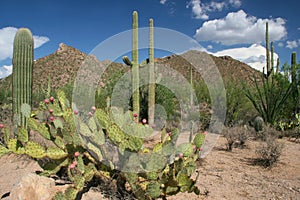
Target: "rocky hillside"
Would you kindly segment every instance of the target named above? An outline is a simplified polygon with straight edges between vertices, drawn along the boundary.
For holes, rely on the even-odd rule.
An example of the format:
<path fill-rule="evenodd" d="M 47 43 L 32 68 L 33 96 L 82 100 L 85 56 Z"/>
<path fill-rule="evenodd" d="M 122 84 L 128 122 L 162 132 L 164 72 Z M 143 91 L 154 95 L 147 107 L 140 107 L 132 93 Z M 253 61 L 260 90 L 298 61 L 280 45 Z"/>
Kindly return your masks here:
<path fill-rule="evenodd" d="M 54 89 L 73 83 L 77 75 L 77 73 L 80 67 L 84 66 L 87 60 L 94 65 L 94 69 L 101 70 L 108 61 L 100 61 L 93 57 L 81 52 L 77 49 L 61 43 L 59 46 L 58 50 L 51 54 L 35 61 L 33 71 L 33 88 L 35 92 L 46 90 L 49 82 L 53 90 Z M 246 64 L 238 61 L 228 56 L 217 57 L 201 52 L 190 51 L 185 53 L 185 55 L 192 56 L 198 56 L 203 57 L 201 66 L 205 66 L 207 61 L 207 57 L 211 57 L 211 59 L 216 65 L 224 81 L 231 79 L 238 80 L 249 83 L 253 82 L 253 75 L 258 76 L 260 72 L 257 71 Z M 182 55 L 172 55 L 162 58 L 157 58 L 156 62 L 167 66 L 173 68 L 189 80 L 190 72 L 190 63 L 185 60 Z M 118 63 L 111 63 L 108 69 L 102 78 L 98 83 L 102 88 L 108 80 L 109 81 L 111 75 L 118 70 L 118 73 L 124 73 L 129 69 L 124 64 Z M 0 80 L 0 88 L 7 89 L 11 88 L 11 76 Z M 92 71 L 88 71 L 84 74 L 90 79 L 99 80 Z M 201 79 L 201 75 L 194 71 L 193 76 L 194 80 L 198 80 Z"/>

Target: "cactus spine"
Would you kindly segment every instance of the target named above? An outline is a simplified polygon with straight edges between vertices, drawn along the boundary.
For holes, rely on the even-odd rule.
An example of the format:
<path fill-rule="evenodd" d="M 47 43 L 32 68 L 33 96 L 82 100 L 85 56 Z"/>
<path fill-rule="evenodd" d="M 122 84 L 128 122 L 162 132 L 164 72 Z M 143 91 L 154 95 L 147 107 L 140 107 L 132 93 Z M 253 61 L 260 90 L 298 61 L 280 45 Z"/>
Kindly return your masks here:
<path fill-rule="evenodd" d="M 134 11 L 133 14 L 133 18 L 132 37 L 132 84 L 133 104 L 133 111 L 134 113 L 139 115 L 140 106 L 139 105 L 139 72 L 138 53 L 138 15 L 137 11 Z"/>
<path fill-rule="evenodd" d="M 13 120 L 19 126 L 27 127 L 26 117 L 22 114 L 21 109 L 22 104 L 27 104 L 31 105 L 32 97 L 32 71 L 34 55 L 33 54 L 34 44 L 32 34 L 30 30 L 26 28 L 20 28 L 16 34 L 14 40 L 13 49 L 13 90 Z"/>
<path fill-rule="evenodd" d="M 154 35 L 153 30 L 154 32 L 153 23 L 153 19 L 150 19 L 149 22 L 149 92 L 148 111 L 148 123 L 153 126 L 154 122 L 155 104 L 155 75 L 154 56 Z"/>

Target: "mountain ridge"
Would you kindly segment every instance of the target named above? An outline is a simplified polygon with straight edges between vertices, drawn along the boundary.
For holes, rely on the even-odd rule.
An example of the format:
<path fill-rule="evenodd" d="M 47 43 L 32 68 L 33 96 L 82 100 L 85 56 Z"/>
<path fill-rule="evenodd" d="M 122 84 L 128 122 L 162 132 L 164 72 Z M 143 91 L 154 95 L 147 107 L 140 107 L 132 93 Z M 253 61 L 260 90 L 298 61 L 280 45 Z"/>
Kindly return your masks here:
<path fill-rule="evenodd" d="M 83 66 L 85 61 L 88 60 L 98 67 L 110 65 L 108 67 L 98 84 L 102 87 L 105 87 L 105 82 L 109 80 L 108 76 L 116 70 L 120 70 L 123 74 L 130 69 L 124 64 L 108 61 L 100 61 L 94 56 L 86 54 L 75 48 L 60 42 L 58 49 L 53 53 L 38 59 L 34 62 L 33 71 L 33 89 L 35 93 L 47 89 L 49 81 L 52 89 L 56 89 L 64 86 L 68 84 L 72 84 L 76 78 L 78 70 Z M 203 56 L 204 63 L 200 64 L 205 67 L 205 57 L 209 56 L 217 67 L 224 81 L 233 80 L 241 81 L 252 84 L 254 80 L 253 75 L 259 76 L 260 72 L 246 64 L 234 59 L 229 56 L 222 56 L 218 57 L 202 52 L 196 51 L 199 53 L 194 55 Z M 174 69 L 184 76 L 188 81 L 190 74 L 189 67 L 191 64 L 180 55 L 173 54 L 162 58 L 155 58 L 156 63 L 167 65 Z M 6 89 L 11 89 L 11 76 L 9 76 L 0 80 L 0 87 Z M 196 72 L 192 74 L 195 80 L 201 79 L 201 74 Z M 92 78 L 94 73 L 91 71 L 86 74 Z M 191 54 L 196 50 L 186 51 L 186 54 Z"/>

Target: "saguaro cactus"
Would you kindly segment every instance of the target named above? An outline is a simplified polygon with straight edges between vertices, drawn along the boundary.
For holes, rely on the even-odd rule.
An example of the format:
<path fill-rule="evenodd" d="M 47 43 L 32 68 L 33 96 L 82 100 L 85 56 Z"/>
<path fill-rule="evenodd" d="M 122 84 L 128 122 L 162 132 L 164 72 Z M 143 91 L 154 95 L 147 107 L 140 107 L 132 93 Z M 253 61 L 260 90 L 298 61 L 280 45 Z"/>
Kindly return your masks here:
<path fill-rule="evenodd" d="M 133 113 L 139 115 L 140 106 L 139 103 L 139 72 L 138 53 L 138 15 L 137 11 L 134 11 L 133 13 L 133 17 L 132 36 L 132 60 L 131 62 L 127 56 L 125 56 L 122 58 L 124 63 L 127 65 L 132 67 L 132 89 L 133 109 Z"/>
<path fill-rule="evenodd" d="M 154 123 L 155 105 L 155 75 L 154 56 L 154 36 L 153 19 L 150 19 L 149 22 L 149 91 L 148 110 L 148 123 L 151 125 L 155 124 Z"/>
<path fill-rule="evenodd" d="M 14 39 L 13 50 L 13 90 L 13 120 L 16 125 L 20 126 L 27 127 L 26 117 L 21 113 L 21 108 L 23 104 L 27 104 L 31 105 L 32 97 L 32 71 L 34 55 L 33 51 L 34 45 L 32 34 L 30 30 L 26 28 L 20 28 L 16 34 Z"/>
<path fill-rule="evenodd" d="M 137 11 L 134 11 L 133 14 L 133 18 L 132 37 L 132 81 L 133 107 L 133 111 L 134 113 L 139 115 L 140 106 L 139 105 L 139 72 L 138 53 L 138 15 Z"/>
<path fill-rule="evenodd" d="M 297 67 L 296 58 L 296 52 L 292 52 L 291 59 L 291 73 L 292 89 L 292 93 L 296 107 L 295 105 L 295 111 L 294 109 L 295 114 L 299 112 L 300 108 L 299 104 L 299 98 L 298 81 L 297 72 L 296 65 Z"/>

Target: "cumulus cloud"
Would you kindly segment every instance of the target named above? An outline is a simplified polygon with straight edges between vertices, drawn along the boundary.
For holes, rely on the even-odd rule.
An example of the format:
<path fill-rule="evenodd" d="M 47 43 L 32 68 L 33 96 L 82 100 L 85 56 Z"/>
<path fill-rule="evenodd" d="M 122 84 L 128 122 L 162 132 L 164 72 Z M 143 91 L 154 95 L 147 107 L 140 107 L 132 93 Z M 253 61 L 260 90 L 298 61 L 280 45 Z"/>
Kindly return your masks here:
<path fill-rule="evenodd" d="M 8 65 L 3 65 L 5 66 L 0 67 L 0 79 L 1 79 L 8 76 L 12 73 L 12 65 L 6 66 Z"/>
<path fill-rule="evenodd" d="M 298 41 L 294 40 L 292 41 L 287 41 L 286 43 L 286 47 L 290 49 L 293 49 L 298 47 L 300 43 L 299 39 Z"/>
<path fill-rule="evenodd" d="M 0 30 L 0 61 L 3 60 L 10 58 L 12 58 L 13 50 L 13 41 L 16 33 L 18 29 L 14 27 L 6 27 L 1 29 Z M 37 48 L 49 41 L 49 37 L 39 36 L 34 35 L 33 37 L 34 39 L 34 48 Z"/>
<path fill-rule="evenodd" d="M 206 10 L 202 7 L 204 6 L 202 5 L 200 0 L 192 0 L 188 5 L 187 7 L 189 8 L 191 5 L 192 9 L 192 12 L 194 16 L 197 19 L 201 19 L 206 20 L 210 17 L 206 14 Z"/>
<path fill-rule="evenodd" d="M 218 56 L 231 56 L 231 57 L 247 64 L 257 70 L 261 71 L 264 69 L 262 68 L 266 66 L 266 58 L 265 53 L 266 55 L 266 48 L 259 44 L 252 44 L 251 46 L 247 47 L 235 48 L 219 51 L 215 53 L 213 53 L 213 55 Z M 276 61 L 278 57 L 278 53 L 274 53 L 274 64 L 276 64 Z"/>
<path fill-rule="evenodd" d="M 229 0 L 229 2 L 232 6 L 237 8 L 241 6 L 242 5 L 242 1 L 240 0 Z"/>
<path fill-rule="evenodd" d="M 165 4 L 167 0 L 160 0 L 161 5 L 162 4 Z"/>
<path fill-rule="evenodd" d="M 284 43 L 283 42 L 279 42 L 278 45 L 279 47 L 283 47 L 284 45 Z"/>
<path fill-rule="evenodd" d="M 191 7 L 192 9 L 193 17 L 197 19 L 207 20 L 209 17 L 208 13 L 210 12 L 221 11 L 228 7 L 233 7 L 237 8 L 241 6 L 242 3 L 241 0 L 227 0 L 219 2 L 213 1 L 208 2 L 210 3 L 202 3 L 201 0 L 190 0 L 190 1 L 186 7 L 189 8 Z"/>
<path fill-rule="evenodd" d="M 12 27 L 7 27 L 0 29 L 0 62 L 5 60 L 7 59 L 11 59 L 13 54 L 13 41 L 18 28 Z M 44 36 L 41 36 L 33 35 L 34 43 L 34 48 L 37 48 L 49 41 L 49 38 Z M 0 78 L 6 77 L 12 73 L 12 66 L 9 66 L 5 65 L 1 67 L 0 68 Z"/>
<path fill-rule="evenodd" d="M 204 22 L 202 26 L 196 30 L 196 34 L 193 36 L 199 41 L 210 41 L 224 45 L 245 44 L 262 43 L 265 39 L 265 25 L 268 20 L 269 26 L 269 35 L 270 41 L 278 41 L 286 37 L 287 33 L 285 26 L 285 20 L 281 18 L 271 19 L 262 19 L 247 15 L 243 10 L 239 10 L 241 11 L 228 13 L 226 17 L 221 19 L 217 19 L 211 20 Z"/>

